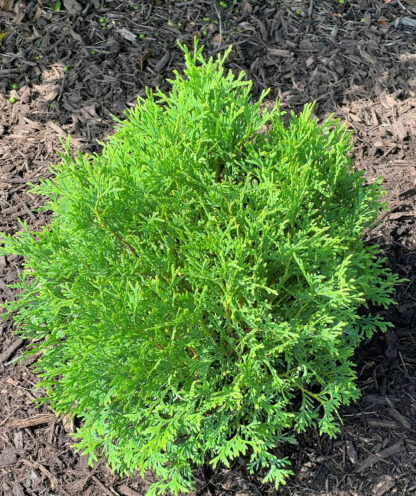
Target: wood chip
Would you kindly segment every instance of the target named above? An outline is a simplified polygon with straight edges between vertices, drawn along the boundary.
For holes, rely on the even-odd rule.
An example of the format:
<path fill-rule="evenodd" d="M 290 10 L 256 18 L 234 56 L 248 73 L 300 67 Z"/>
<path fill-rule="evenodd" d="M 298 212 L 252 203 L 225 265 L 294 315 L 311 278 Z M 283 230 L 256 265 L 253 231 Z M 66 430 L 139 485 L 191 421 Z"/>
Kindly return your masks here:
<path fill-rule="evenodd" d="M 390 220 L 397 220 L 402 218 L 403 217 L 411 215 L 409 214 L 411 213 L 403 212 L 395 212 L 393 213 L 392 213 L 388 216 Z"/>
<path fill-rule="evenodd" d="M 384 420 L 380 419 L 381 420 L 375 419 L 367 419 L 367 424 L 370 426 L 388 429 L 397 429 L 397 424 L 393 421 Z"/>
<path fill-rule="evenodd" d="M 28 179 L 23 178 L 19 178 L 15 177 L 17 178 L 12 178 L 8 179 L 4 178 L 0 178 L 0 183 L 12 184 L 16 184 L 33 182 L 37 182 L 41 179 L 39 178 L 26 178 Z"/>
<path fill-rule="evenodd" d="M 13 484 L 13 496 L 25 496 L 25 494 L 22 486 L 18 481 L 14 481 Z"/>
<path fill-rule="evenodd" d="M 389 491 L 395 486 L 395 482 L 393 478 L 389 475 L 385 475 L 373 486 L 372 491 L 372 496 L 382 496 Z"/>
<path fill-rule="evenodd" d="M 154 68 L 156 72 L 161 72 L 170 60 L 170 54 L 168 53 L 166 53 L 157 63 Z"/>
<path fill-rule="evenodd" d="M 278 57 L 292 57 L 294 53 L 288 50 L 282 49 L 269 48 L 268 51 L 268 55 Z"/>
<path fill-rule="evenodd" d="M 0 354 L 0 364 L 4 363 L 9 357 L 13 355 L 18 348 L 23 344 L 23 340 L 19 339 L 16 339 L 9 347 Z"/>
<path fill-rule="evenodd" d="M 347 455 L 351 463 L 354 465 L 358 462 L 358 456 L 354 445 L 352 441 L 347 439 L 346 446 Z"/>
<path fill-rule="evenodd" d="M 33 16 L 31 21 L 33 22 L 40 18 L 42 14 L 42 10 L 39 5 L 38 7 L 37 5 L 37 8 L 34 15 Z"/>
<path fill-rule="evenodd" d="M 377 66 L 379 62 L 373 57 L 369 54 L 363 50 L 360 50 L 359 52 L 363 60 L 364 60 L 375 66 Z"/>
<path fill-rule="evenodd" d="M 123 486 L 118 487 L 119 492 L 124 496 L 140 496 L 142 495 L 129 487 L 125 485 L 121 485 Z"/>
<path fill-rule="evenodd" d="M 25 419 L 16 419 L 11 421 L 6 424 L 6 428 L 12 429 L 15 428 L 20 428 L 18 429 L 25 428 L 50 423 L 56 420 L 56 416 L 52 414 L 41 414 L 34 417 L 29 418 Z"/>
<path fill-rule="evenodd" d="M 39 470 L 45 477 L 49 479 L 51 487 L 53 491 L 57 490 L 59 488 L 60 492 L 65 496 L 69 496 L 69 494 L 63 489 L 59 483 L 59 482 L 55 476 L 47 469 L 42 464 L 35 461 L 30 461 L 26 459 L 21 460 L 31 468 Z"/>
<path fill-rule="evenodd" d="M 24 12 L 21 6 L 20 2 L 18 2 L 17 4 L 16 2 L 15 10 L 14 8 L 16 14 L 12 21 L 14 23 L 20 23 L 24 18 Z"/>
<path fill-rule="evenodd" d="M 96 476 L 92 476 L 92 479 L 103 492 L 103 493 L 108 495 L 109 496 L 113 496 L 113 494 L 118 494 L 113 492 L 102 483 Z"/>
<path fill-rule="evenodd" d="M 69 31 L 72 37 L 77 41 L 84 45 L 84 42 L 81 36 L 71 28 L 70 27 Z"/>
<path fill-rule="evenodd" d="M 404 140 L 407 136 L 408 135 L 408 131 L 403 123 L 399 120 L 396 121 L 392 123 L 392 129 L 393 133 L 401 140 Z"/>
<path fill-rule="evenodd" d="M 133 42 L 137 40 L 137 36 L 133 33 L 125 28 L 119 28 L 121 29 L 117 29 L 116 32 L 119 33 L 122 37 L 128 41 Z"/>
<path fill-rule="evenodd" d="M 55 132 L 61 137 L 66 140 L 68 137 L 68 135 L 62 128 L 52 121 L 47 122 L 47 126 Z"/>
<path fill-rule="evenodd" d="M 373 394 L 370 394 L 363 396 L 363 400 L 367 402 L 383 405 L 388 404 L 388 401 L 396 401 L 398 400 L 394 398 L 390 398 L 386 396 L 382 396 Z"/>
<path fill-rule="evenodd" d="M 68 433 L 74 433 L 76 429 L 73 416 L 69 414 L 67 414 L 62 417 L 62 424 L 64 428 L 64 430 Z"/>
<path fill-rule="evenodd" d="M 63 0 L 63 3 L 65 7 L 69 14 L 73 15 L 77 15 L 81 13 L 82 9 L 81 5 L 75 0 Z"/>
<path fill-rule="evenodd" d="M 144 63 L 148 58 L 154 54 L 154 50 L 153 49 L 149 49 L 143 56 L 142 55 L 138 61 L 138 63 L 140 70 L 143 70 L 144 64 Z"/>
<path fill-rule="evenodd" d="M 404 26 L 416 29 L 416 20 L 412 18 L 408 17 L 403 17 L 401 20 L 401 22 Z"/>
<path fill-rule="evenodd" d="M 3 295 L 6 299 L 10 301 L 14 299 L 14 296 L 12 291 L 3 280 L 0 279 L 0 288 Z M 6 361 L 8 357 L 3 360 L 2 359 L 2 355 L 0 355 L 0 365 L 3 361 L 5 362 Z M 6 209 L 5 209 L 1 212 L 4 214 Z M 14 350 L 12 348 L 12 354 Z M 15 210 L 18 211 L 18 208 Z M 6 353 L 7 349 L 6 351 L 3 353 Z"/>
<path fill-rule="evenodd" d="M 253 8 L 251 4 L 247 1 L 245 1 L 244 3 L 243 1 L 242 8 L 243 12 L 250 13 L 248 14 L 252 13 Z"/>
<path fill-rule="evenodd" d="M 15 450 L 12 448 L 7 448 L 1 452 L 0 453 L 0 468 L 16 463 L 17 459 L 17 455 Z"/>
<path fill-rule="evenodd" d="M 359 464 L 356 471 L 360 474 L 369 468 L 383 460 L 400 452 L 402 448 L 402 442 L 400 441 L 395 444 L 373 455 L 371 455 L 365 460 Z"/>
<path fill-rule="evenodd" d="M 389 411 L 390 416 L 397 420 L 406 430 L 412 431 L 412 426 L 410 421 L 394 408 L 389 408 L 388 413 Z"/>
<path fill-rule="evenodd" d="M 22 430 L 18 430 L 14 432 L 13 437 L 13 441 L 16 448 L 16 449 L 21 450 L 22 450 L 24 445 L 23 442 L 23 432 Z"/>
<path fill-rule="evenodd" d="M 81 494 L 81 493 L 91 477 L 92 477 L 93 473 L 91 472 L 89 475 L 83 478 L 78 478 L 74 481 L 66 484 L 66 488 L 69 492 L 71 494 Z"/>
<path fill-rule="evenodd" d="M 224 42 L 223 38 L 220 33 L 218 33 L 212 38 L 211 43 L 214 47 L 214 48 L 218 49 L 222 46 Z"/>

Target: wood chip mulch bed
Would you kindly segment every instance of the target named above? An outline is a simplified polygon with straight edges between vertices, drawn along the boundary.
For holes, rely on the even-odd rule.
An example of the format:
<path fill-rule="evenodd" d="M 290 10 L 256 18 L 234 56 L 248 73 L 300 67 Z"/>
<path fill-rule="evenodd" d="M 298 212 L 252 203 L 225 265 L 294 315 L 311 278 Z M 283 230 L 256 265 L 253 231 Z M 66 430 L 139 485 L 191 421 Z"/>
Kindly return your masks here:
<path fill-rule="evenodd" d="M 113 129 L 112 115 L 121 116 L 145 91 L 145 86 L 170 88 L 164 80 L 183 68 L 183 57 L 176 40 L 191 46 L 193 36 L 199 36 L 209 56 L 217 54 L 232 44 L 234 48 L 227 64 L 235 73 L 243 69 L 254 83 L 254 98 L 265 88 L 270 88 L 269 101 L 279 99 L 284 110 L 299 112 L 305 103 L 316 101 L 315 113 L 321 120 L 332 113 L 343 119 L 355 133 L 355 167 L 364 170 L 369 183 L 382 175 L 390 211 L 383 214 L 379 227 L 366 234 L 368 243 L 380 243 L 391 269 L 407 279 L 396 291 L 397 306 L 382 312 L 395 326 L 385 335 L 379 335 L 363 344 L 355 355 L 362 399 L 341 411 L 344 422 L 341 434 L 333 442 L 312 431 L 297 437 L 297 445 L 283 448 L 292 461 L 296 475 L 280 490 L 261 485 L 261 476 L 249 476 L 237 459 L 230 469 L 195 469 L 196 496 L 285 495 L 375 496 L 416 494 L 416 47 L 416 9 L 403 0 L 262 0 L 217 2 L 213 0 L 166 1 L 158 0 L 63 0 L 59 2 L 44 0 L 0 1 L 0 232 L 13 233 L 19 230 L 18 218 L 25 221 L 34 229 L 47 222 L 47 214 L 34 211 L 43 200 L 31 194 L 27 184 L 49 176 L 48 164 L 59 162 L 60 140 L 72 136 L 72 150 L 86 152 L 100 151 L 95 139 L 104 139 Z M 26 345 L 13 335 L 10 320 L 0 324 L 0 494 L 7 496 L 41 495 L 124 496 L 144 495 L 152 477 L 121 478 L 111 474 L 101 462 L 89 467 L 85 458 L 71 450 L 73 425 L 66 419 L 57 419 L 46 407 L 36 410 L 31 401 L 40 394 L 29 362 L 15 362 Z M 15 280 L 22 261 L 13 255 L 0 258 L 0 302 L 14 297 L 7 285 Z"/>

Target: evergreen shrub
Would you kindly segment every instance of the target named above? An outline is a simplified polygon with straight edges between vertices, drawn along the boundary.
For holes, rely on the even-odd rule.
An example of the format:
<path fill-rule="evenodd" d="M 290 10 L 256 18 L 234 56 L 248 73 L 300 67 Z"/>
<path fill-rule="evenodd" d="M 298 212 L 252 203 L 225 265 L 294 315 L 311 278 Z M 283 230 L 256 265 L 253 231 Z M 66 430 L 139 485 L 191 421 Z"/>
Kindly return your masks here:
<path fill-rule="evenodd" d="M 49 197 L 44 209 L 53 212 L 50 224 L 32 233 L 25 224 L 16 236 L 2 236 L 1 253 L 23 255 L 25 264 L 16 301 L 7 303 L 7 315 L 14 314 L 21 336 L 32 341 L 28 355 L 42 351 L 34 367 L 46 392 L 43 400 L 58 412 L 78 416 L 77 448 L 94 459 L 101 453 L 112 469 L 122 474 L 152 470 L 158 480 L 147 494 L 180 493 L 192 489 L 192 467 L 207 463 L 228 465 L 239 456 L 251 471 L 264 473 L 264 481 L 280 485 L 291 472 L 289 460 L 278 453 L 282 443 L 292 442 L 296 434 L 312 426 L 333 437 L 339 428 L 338 408 L 359 397 L 352 357 L 361 340 L 390 325 L 368 311 L 368 304 L 388 306 L 396 278 L 384 268 L 376 247 L 363 244 L 363 230 L 374 225 L 382 206 L 380 184 L 364 185 L 362 172 L 354 172 L 348 155 L 352 137 L 338 121 L 330 119 L 319 126 L 309 105 L 285 127 L 278 103 L 272 111 L 260 109 L 266 93 L 255 103 L 251 103 L 251 83 L 224 71 L 224 56 L 205 61 L 197 44 L 192 53 L 184 48 L 186 63 L 185 76 L 175 75 L 170 94 L 148 90 L 104 145 L 101 153 L 70 158 L 68 147 L 60 165 L 52 167 L 53 178 L 33 187 L 34 192 Z"/>

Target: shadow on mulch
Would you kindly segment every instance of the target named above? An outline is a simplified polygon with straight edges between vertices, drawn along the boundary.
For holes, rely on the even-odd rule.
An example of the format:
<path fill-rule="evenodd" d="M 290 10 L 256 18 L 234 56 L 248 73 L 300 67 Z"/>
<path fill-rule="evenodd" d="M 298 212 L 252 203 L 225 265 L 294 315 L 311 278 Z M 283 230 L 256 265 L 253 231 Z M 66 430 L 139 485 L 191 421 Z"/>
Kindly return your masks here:
<path fill-rule="evenodd" d="M 416 493 L 415 438 L 416 400 L 415 273 L 416 123 L 416 55 L 416 9 L 401 1 L 363 0 L 339 2 L 335 0 L 249 1 L 228 4 L 226 8 L 213 1 L 145 1 L 97 0 L 82 2 L 64 0 L 58 13 L 51 8 L 53 2 L 32 0 L 26 3 L 0 0 L 0 33 L 10 31 L 0 46 L 0 231 L 12 233 L 19 229 L 18 219 L 26 220 L 33 229 L 48 222 L 47 214 L 35 211 L 43 199 L 31 194 L 26 183 L 49 176 L 48 164 L 59 162 L 60 140 L 72 135 L 72 149 L 90 153 L 100 150 L 95 140 L 104 138 L 113 129 L 112 114 L 119 117 L 143 95 L 146 86 L 169 89 L 166 79 L 183 68 L 183 56 L 175 40 L 191 45 L 193 36 L 199 37 L 207 55 L 215 55 L 231 44 L 234 48 L 227 63 L 235 73 L 243 69 L 252 81 L 254 99 L 263 89 L 270 88 L 269 101 L 280 99 L 283 110 L 300 111 L 304 103 L 316 101 L 315 114 L 322 119 L 332 112 L 354 130 L 354 165 L 364 171 L 368 183 L 382 175 L 390 211 L 383 214 L 380 225 L 367 235 L 368 242 L 380 244 L 391 269 L 407 279 L 396 291 L 397 306 L 381 313 L 395 325 L 393 329 L 362 344 L 356 354 L 358 380 L 363 396 L 358 403 L 343 409 L 344 426 L 336 440 L 331 441 L 312 431 L 297 437 L 298 445 L 283 448 L 292 461 L 296 476 L 280 491 L 260 484 L 261 478 L 247 475 L 238 460 L 230 469 L 220 468 L 213 473 L 208 466 L 195 471 L 198 496 L 277 494 L 292 496 L 311 494 L 338 496 L 375 496 Z M 0 323 L 0 387 L 2 406 L 0 413 L 0 494 L 17 496 L 42 494 L 100 496 L 104 494 L 143 495 L 151 480 L 112 476 L 101 462 L 89 469 L 85 459 L 71 450 L 70 425 L 55 418 L 45 407 L 37 411 L 30 402 L 38 395 L 28 362 L 14 362 L 24 345 L 11 334 L 11 321 Z M 21 261 L 14 256 L 0 257 L 0 302 L 14 297 L 6 285 L 15 281 Z"/>

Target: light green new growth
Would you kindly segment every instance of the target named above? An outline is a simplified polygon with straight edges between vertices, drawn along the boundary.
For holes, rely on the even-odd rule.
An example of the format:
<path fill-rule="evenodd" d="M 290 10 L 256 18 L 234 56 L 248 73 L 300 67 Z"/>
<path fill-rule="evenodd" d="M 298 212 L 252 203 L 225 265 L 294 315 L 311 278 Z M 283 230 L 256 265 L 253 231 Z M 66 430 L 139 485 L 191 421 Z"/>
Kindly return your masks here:
<path fill-rule="evenodd" d="M 282 484 L 291 472 L 288 460 L 279 458 L 276 448 L 310 426 L 318 426 L 321 433 L 336 435 L 338 408 L 358 398 L 352 354 L 362 338 L 388 326 L 379 316 L 366 314 L 367 304 L 387 306 L 396 280 L 377 257 L 377 248 L 363 246 L 362 231 L 375 223 L 381 207 L 379 184 L 364 186 L 362 173 L 353 171 L 347 153 L 351 148 L 351 137 L 334 119 L 318 125 L 309 106 L 285 128 L 278 105 L 272 111 L 260 110 L 265 92 L 258 103 L 251 103 L 251 83 L 223 71 L 225 56 L 205 61 L 197 44 L 192 55 L 185 47 L 185 78 L 177 73 L 169 95 L 149 90 L 105 144 L 101 155 L 84 155 L 71 160 L 68 149 L 61 164 L 53 168 L 54 176 L 32 190 L 50 198 L 44 209 L 53 211 L 51 223 L 35 234 L 25 228 L 16 237 L 2 236 L 0 254 L 15 253 L 25 257 L 25 271 L 17 287 L 23 288 L 16 301 L 7 303 L 8 315 L 15 311 L 20 335 L 33 341 L 29 354 L 43 351 L 34 367 L 47 391 L 43 400 L 59 413 L 70 413 L 82 419 L 77 447 L 94 460 L 100 452 L 113 470 L 125 474 L 152 470 L 159 481 L 150 488 L 148 495 L 186 492 L 193 488 L 191 464 L 229 465 L 236 457 L 244 457 L 250 472 L 263 471 L 267 483 Z"/>

